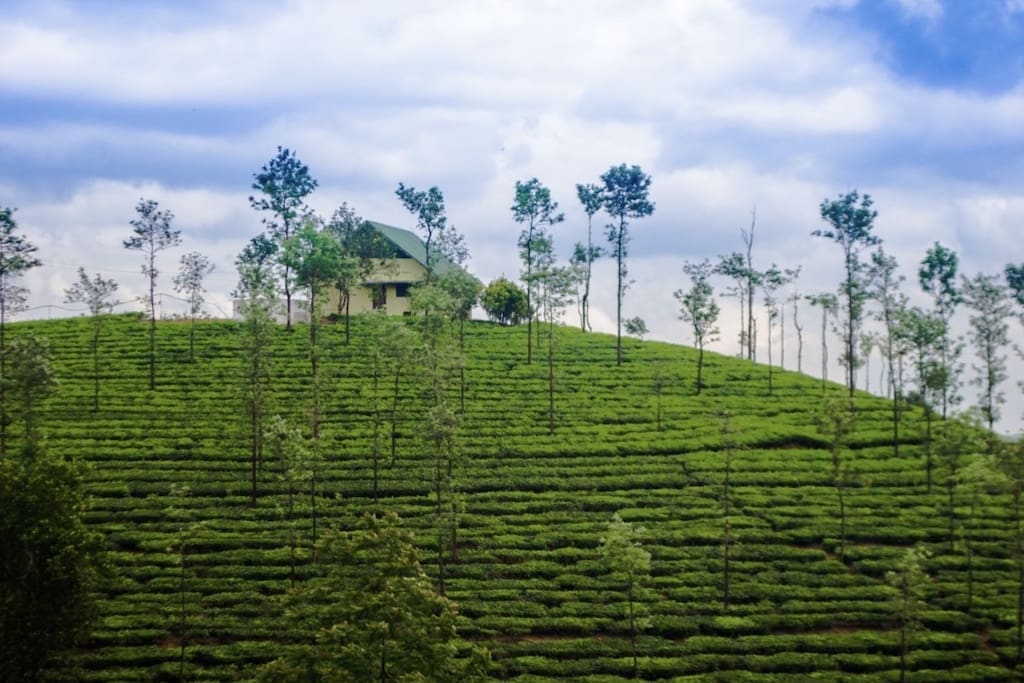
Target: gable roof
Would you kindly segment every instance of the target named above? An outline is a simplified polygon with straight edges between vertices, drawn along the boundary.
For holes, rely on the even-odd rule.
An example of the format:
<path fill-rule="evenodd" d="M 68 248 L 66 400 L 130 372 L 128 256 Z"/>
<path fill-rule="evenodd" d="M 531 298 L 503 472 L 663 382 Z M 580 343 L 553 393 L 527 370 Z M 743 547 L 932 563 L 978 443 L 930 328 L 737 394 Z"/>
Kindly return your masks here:
<path fill-rule="evenodd" d="M 370 220 L 365 222 L 402 252 L 426 268 L 427 264 L 427 253 L 425 244 L 416 234 L 408 230 Z M 460 267 L 435 250 L 434 272 L 439 275 L 445 274 L 452 269 Z"/>

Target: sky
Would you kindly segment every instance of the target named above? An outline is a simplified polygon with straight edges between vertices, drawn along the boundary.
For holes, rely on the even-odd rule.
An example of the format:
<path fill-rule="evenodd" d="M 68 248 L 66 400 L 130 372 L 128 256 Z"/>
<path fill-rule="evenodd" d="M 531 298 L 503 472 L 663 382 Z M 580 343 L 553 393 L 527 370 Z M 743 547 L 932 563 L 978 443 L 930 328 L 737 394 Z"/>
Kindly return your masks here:
<path fill-rule="evenodd" d="M 567 216 L 554 230 L 556 252 L 565 259 L 586 233 L 586 218 L 574 189 L 621 163 L 636 164 L 651 176 L 655 213 L 632 224 L 625 317 L 642 316 L 654 339 L 692 343 L 672 293 L 689 285 L 681 265 L 742 249 L 740 234 L 756 209 L 754 265 L 802 266 L 799 292 L 835 291 L 842 259 L 838 245 L 810 234 L 823 226 L 819 205 L 853 189 L 871 195 L 878 211 L 874 232 L 898 260 L 913 302 L 928 304 L 916 282 L 917 265 L 935 241 L 958 252 L 963 274 L 999 273 L 1007 263 L 1024 261 L 1019 235 L 1024 221 L 1024 0 L 651 0 L 644 3 L 535 1 L 333 3 L 294 1 L 199 0 L 8 0 L 0 27 L 0 204 L 15 208 L 19 228 L 37 246 L 44 265 L 26 275 L 32 306 L 22 317 L 75 315 L 63 298 L 79 267 L 117 279 L 125 303 L 145 290 L 139 254 L 122 248 L 139 199 L 151 199 L 173 212 L 184 245 L 159 257 L 164 316 L 183 311 L 169 281 L 184 251 L 201 251 L 217 264 L 208 281 L 210 315 L 230 316 L 235 255 L 263 226 L 248 200 L 254 175 L 282 146 L 293 150 L 320 184 L 308 203 L 327 215 L 344 201 L 366 218 L 413 229 L 414 221 L 394 195 L 398 183 L 444 191 L 450 222 L 466 236 L 472 270 L 482 281 L 521 275 L 511 205 L 516 181 L 538 177 Z M 606 258 L 595 267 L 594 328 L 615 331 L 615 266 Z M 1021 429 L 1023 364 L 1015 360 L 1002 430 Z M 737 303 L 724 299 L 721 338 L 711 349 L 736 354 Z M 805 329 L 804 370 L 817 367 L 816 311 L 799 311 Z M 787 367 L 795 367 L 795 332 L 786 329 Z M 963 357 L 969 378 L 974 355 L 969 347 Z M 962 393 L 972 403 L 978 390 L 968 384 Z M 608 218 L 597 215 L 598 236 Z"/>

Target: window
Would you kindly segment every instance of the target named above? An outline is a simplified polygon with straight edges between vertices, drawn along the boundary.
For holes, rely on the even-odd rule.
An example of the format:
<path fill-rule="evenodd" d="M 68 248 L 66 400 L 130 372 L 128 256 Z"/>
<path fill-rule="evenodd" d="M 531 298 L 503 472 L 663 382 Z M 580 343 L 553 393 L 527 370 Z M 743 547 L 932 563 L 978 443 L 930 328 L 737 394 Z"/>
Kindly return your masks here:
<path fill-rule="evenodd" d="M 373 309 L 378 309 L 385 308 L 387 303 L 386 290 L 386 285 L 373 285 L 372 301 Z"/>
<path fill-rule="evenodd" d="M 410 285 L 407 283 L 397 283 L 395 286 L 395 296 L 401 298 L 405 298 L 409 296 L 410 290 Z"/>

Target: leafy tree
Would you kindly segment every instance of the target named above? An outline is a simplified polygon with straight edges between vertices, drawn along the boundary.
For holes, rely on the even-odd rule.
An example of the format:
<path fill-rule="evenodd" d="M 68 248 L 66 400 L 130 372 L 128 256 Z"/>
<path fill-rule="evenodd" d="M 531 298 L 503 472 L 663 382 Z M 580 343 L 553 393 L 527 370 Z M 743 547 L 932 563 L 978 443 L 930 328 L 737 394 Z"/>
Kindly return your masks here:
<path fill-rule="evenodd" d="M 413 535 L 401 528 L 397 516 L 390 512 L 381 518 L 364 514 L 353 532 L 324 534 L 320 555 L 325 558 L 326 573 L 288 595 L 286 616 L 296 632 L 314 634 L 314 641 L 273 662 L 262 671 L 262 681 L 374 681 L 385 683 L 400 681 L 481 681 L 485 678 L 486 652 L 472 648 L 469 657 L 460 658 L 454 605 L 432 591 L 429 579 L 421 567 Z"/>
<path fill-rule="evenodd" d="M 352 290 L 364 282 L 377 270 L 385 267 L 387 248 L 381 235 L 359 216 L 346 204 L 344 203 L 334 211 L 324 230 L 335 237 L 341 245 L 343 252 L 352 261 L 352 267 L 339 270 L 338 279 L 334 284 L 340 293 L 337 313 L 344 316 L 345 324 L 345 344 L 350 342 L 350 307 Z"/>
<path fill-rule="evenodd" d="M 692 281 L 691 288 L 685 292 L 681 289 L 675 291 L 673 295 L 680 304 L 680 319 L 692 326 L 694 341 L 698 349 L 698 358 L 696 382 L 696 393 L 700 394 L 703 384 L 702 375 L 705 345 L 717 339 L 719 331 L 716 325 L 720 309 L 714 298 L 713 288 L 708 279 L 714 270 L 706 258 L 703 262 L 697 263 L 685 262 L 683 270 Z"/>
<path fill-rule="evenodd" d="M 846 490 L 849 486 L 851 477 L 847 465 L 842 456 L 848 437 L 855 429 L 855 417 L 854 406 L 850 400 L 830 400 L 825 401 L 818 419 L 818 430 L 828 440 L 831 454 L 831 473 L 832 481 L 837 497 L 840 526 L 840 542 L 839 557 L 841 561 L 846 562 L 847 526 Z"/>
<path fill-rule="evenodd" d="M 825 393 L 828 374 L 828 347 L 827 342 L 828 322 L 830 318 L 834 318 L 838 310 L 838 299 L 834 294 L 828 293 L 819 293 L 805 296 L 811 305 L 820 307 L 822 311 L 821 336 L 822 349 L 821 370 L 822 393 Z"/>
<path fill-rule="evenodd" d="M 869 295 L 880 307 L 875 317 L 883 324 L 884 330 L 881 345 L 888 369 L 889 388 L 892 399 L 892 424 L 894 457 L 899 457 L 900 440 L 899 435 L 904 386 L 903 367 L 904 358 L 909 351 L 906 341 L 900 333 L 900 321 L 907 306 L 907 297 L 899 291 L 904 278 L 897 274 L 898 263 L 880 247 L 871 256 L 868 279 L 870 283 Z"/>
<path fill-rule="evenodd" d="M 13 215 L 15 208 L 0 207 L 0 459 L 4 456 L 6 448 L 7 426 L 9 422 L 7 411 L 5 391 L 7 359 L 6 331 L 8 318 L 12 314 L 22 310 L 27 299 L 27 290 L 16 283 L 30 269 L 40 266 L 41 262 L 35 255 L 37 247 L 30 243 L 24 235 L 16 234 L 17 225 Z"/>
<path fill-rule="evenodd" d="M 1019 265 L 1009 264 L 1004 268 L 1004 275 L 1011 294 L 1018 305 L 1024 306 L 1024 263 Z"/>
<path fill-rule="evenodd" d="M 36 681 L 46 663 L 56 663 L 56 657 L 85 636 L 95 617 L 94 590 L 102 573 L 101 539 L 98 533 L 86 525 L 84 518 L 87 500 L 81 483 L 82 467 L 73 461 L 40 451 L 29 457 L 0 459 L 0 536 L 3 540 L 3 550 L 0 554 L 0 681 Z"/>
<path fill-rule="evenodd" d="M 948 416 L 948 405 L 960 401 L 955 392 L 960 365 L 956 362 L 962 349 L 951 338 L 951 320 L 957 306 L 963 302 L 963 297 L 957 285 L 958 258 L 956 253 L 936 242 L 927 252 L 918 271 L 918 278 L 923 291 L 933 297 L 935 313 L 942 322 L 942 334 L 939 347 L 940 373 L 936 375 L 943 420 Z"/>
<path fill-rule="evenodd" d="M 555 369 L 554 365 L 555 337 L 554 331 L 555 325 L 561 318 L 563 308 L 571 302 L 573 277 L 571 270 L 546 263 L 538 273 L 540 304 L 542 318 L 547 324 L 547 352 L 546 356 L 548 373 L 548 404 L 549 434 L 554 435 L 556 427 L 555 394 Z"/>
<path fill-rule="evenodd" d="M 943 425 L 935 450 L 946 471 L 947 519 L 948 539 L 950 552 L 955 552 L 958 535 L 957 526 L 957 504 L 956 497 L 962 476 L 961 471 L 965 456 L 974 456 L 981 452 L 979 437 L 981 430 L 977 419 L 966 418 L 951 421 Z"/>
<path fill-rule="evenodd" d="M 644 336 L 649 333 L 646 323 L 643 319 L 638 316 L 633 317 L 625 320 L 623 324 L 626 332 L 629 336 L 634 336 L 642 340 Z"/>
<path fill-rule="evenodd" d="M 855 189 L 831 201 L 825 199 L 820 206 L 821 218 L 830 224 L 830 228 L 814 230 L 811 235 L 832 239 L 843 249 L 845 278 L 838 291 L 845 301 L 843 309 L 843 336 L 845 351 L 840 358 L 847 369 L 847 384 L 849 395 L 853 396 L 855 388 L 855 371 L 858 364 L 856 344 L 859 330 L 863 320 L 865 304 L 868 298 L 865 265 L 860 259 L 860 249 L 880 244 L 881 240 L 871 232 L 877 212 L 872 209 L 873 202 L 867 193 L 861 197 Z"/>
<path fill-rule="evenodd" d="M 734 286 L 727 290 L 728 295 L 736 297 L 740 304 L 740 331 L 739 336 L 740 350 L 739 357 L 744 358 L 747 353 L 747 341 L 748 337 L 747 326 L 746 305 L 748 294 L 749 275 L 743 255 L 736 251 L 727 256 L 719 256 L 719 260 L 714 269 L 714 273 L 734 280 Z"/>
<path fill-rule="evenodd" d="M 552 243 L 548 227 L 564 221 L 564 214 L 557 212 L 559 203 L 552 201 L 550 191 L 535 177 L 526 182 L 516 181 L 514 202 L 511 209 L 515 222 L 524 225 L 517 242 L 524 266 L 523 278 L 526 294 L 526 306 L 528 311 L 527 354 L 527 363 L 532 363 L 532 325 L 537 301 L 539 285 L 536 270 L 552 257 Z"/>
<path fill-rule="evenodd" d="M 770 268 L 760 274 L 759 283 L 764 295 L 764 304 L 768 313 L 767 347 L 768 351 L 768 394 L 771 395 L 773 390 L 773 362 L 772 347 L 773 328 L 776 321 L 781 321 L 781 313 L 780 304 L 775 293 L 787 283 L 785 274 L 773 264 Z"/>
<path fill-rule="evenodd" d="M 446 209 L 442 192 L 435 185 L 425 191 L 417 191 L 414 187 L 406 186 L 400 182 L 396 191 L 396 195 L 406 209 L 416 217 L 418 229 L 424 233 L 425 239 L 427 282 L 431 281 L 434 276 L 439 251 L 436 242 L 442 242 L 447 225 Z"/>
<path fill-rule="evenodd" d="M 315 220 L 311 217 L 284 245 L 284 252 L 280 259 L 281 263 L 294 272 L 296 286 L 305 288 L 308 292 L 310 320 L 309 349 L 311 390 L 310 417 L 313 456 L 309 461 L 312 466 L 309 471 L 312 532 L 312 541 L 315 548 L 317 536 L 317 514 L 316 499 L 317 465 L 320 454 L 320 421 L 322 377 L 318 333 L 320 326 L 320 309 L 327 287 L 341 279 L 340 273 L 354 269 L 354 259 L 343 252 L 341 244 L 329 234 L 317 228 Z"/>
<path fill-rule="evenodd" d="M 481 297 L 481 304 L 490 319 L 504 325 L 516 325 L 529 315 L 526 292 L 508 279 L 500 277 L 489 284 L 483 291 Z"/>
<path fill-rule="evenodd" d="M 600 177 L 604 185 L 602 196 L 603 208 L 613 221 L 606 226 L 606 236 L 611 245 L 610 254 L 616 259 L 617 269 L 617 336 L 616 357 L 617 365 L 622 365 L 622 348 L 621 344 L 622 322 L 622 301 L 628 284 L 625 258 L 628 254 L 629 232 L 629 219 L 641 218 L 652 214 L 656 205 L 648 199 L 651 178 L 638 166 L 634 165 L 630 167 L 622 164 L 611 168 Z"/>
<path fill-rule="evenodd" d="M 38 431 L 37 421 L 39 401 L 55 393 L 58 383 L 52 357 L 52 351 L 47 341 L 32 333 L 14 339 L 8 348 L 9 362 L 7 381 L 15 400 L 14 413 L 21 418 L 24 431 L 24 452 L 28 457 L 40 451 L 41 445 L 41 437 Z"/>
<path fill-rule="evenodd" d="M 149 296 L 147 300 L 147 308 L 150 315 L 149 348 L 149 389 L 155 389 L 155 371 L 156 307 L 155 294 L 156 282 L 159 272 L 156 267 L 156 257 L 158 253 L 181 243 L 181 231 L 172 229 L 173 213 L 167 210 L 160 210 L 157 201 L 141 199 L 136 207 L 137 218 L 129 222 L 133 227 L 133 235 L 122 242 L 125 249 L 143 251 L 142 274 L 147 278 L 149 285 Z"/>
<path fill-rule="evenodd" d="M 636 641 L 643 622 L 639 601 L 643 596 L 643 583 L 649 577 L 651 554 L 642 547 L 640 540 L 646 530 L 623 521 L 619 513 L 615 513 L 609 523 L 606 535 L 601 540 L 600 550 L 602 558 L 613 578 L 622 581 L 625 585 L 627 600 L 627 615 L 629 625 L 634 678 L 638 677 L 638 661 Z"/>
<path fill-rule="evenodd" d="M 666 366 L 662 363 L 655 364 L 652 379 L 652 389 L 656 398 L 656 428 L 658 432 L 662 431 L 663 405 L 662 407 L 664 390 L 671 378 Z"/>
<path fill-rule="evenodd" d="M 968 514 L 960 534 L 966 567 L 967 601 L 965 609 L 968 613 L 972 612 L 975 580 L 974 564 L 975 547 L 977 543 L 987 497 L 990 493 L 997 492 L 1003 482 L 994 462 L 989 458 L 979 458 L 972 461 L 960 470 L 957 483 L 958 494 L 968 499 Z"/>
<path fill-rule="evenodd" d="M 929 554 L 921 545 L 907 550 L 898 561 L 894 570 L 887 573 L 887 582 L 897 590 L 894 608 L 899 621 L 900 635 L 900 682 L 906 681 L 907 659 L 913 634 L 921 628 L 921 614 L 928 606 L 924 599 L 927 577 L 922 565 L 929 558 Z"/>
<path fill-rule="evenodd" d="M 289 580 L 291 588 L 295 587 L 297 558 L 297 533 L 295 513 L 298 486 L 307 480 L 313 481 L 313 454 L 307 447 L 300 430 L 279 415 L 273 415 L 268 421 L 263 439 L 280 469 L 279 479 L 286 485 L 287 495 L 283 514 L 288 530 L 289 564 Z"/>
<path fill-rule="evenodd" d="M 252 189 L 260 192 L 263 196 L 249 196 L 251 208 L 269 215 L 262 220 L 273 240 L 278 246 L 283 256 L 283 244 L 291 238 L 294 229 L 299 226 L 305 203 L 305 198 L 315 190 L 319 183 L 310 175 L 307 165 L 301 163 L 294 153 L 287 148 L 277 146 L 277 155 L 261 168 L 260 172 L 255 174 Z M 282 276 L 287 330 L 292 330 L 292 283 L 290 267 L 282 263 Z"/>
<path fill-rule="evenodd" d="M 264 432 L 264 421 L 270 398 L 270 380 L 271 348 L 274 328 L 273 311 L 275 300 L 276 279 L 271 271 L 278 245 L 262 235 L 258 235 L 249 242 L 236 259 L 239 281 L 233 296 L 240 302 L 243 314 L 241 341 L 241 390 L 246 416 L 246 428 L 250 445 L 251 477 L 250 501 L 255 506 L 257 495 L 257 474 L 263 460 Z"/>
<path fill-rule="evenodd" d="M 779 340 L 780 344 L 780 368 L 785 368 L 785 305 L 786 301 L 793 301 L 800 296 L 795 290 L 788 296 L 777 302 L 778 312 L 777 317 L 780 328 Z M 798 266 L 795 268 L 787 268 L 782 271 L 780 287 L 785 287 L 795 283 L 799 277 L 802 267 Z M 802 348 L 798 348 L 798 365 L 799 365 Z M 797 325 L 798 340 L 800 338 L 800 329 Z M 794 323 L 796 317 L 794 308 Z M 802 339 L 800 343 L 802 346 Z"/>
<path fill-rule="evenodd" d="M 944 323 L 937 315 L 914 307 L 901 313 L 899 317 L 898 337 L 908 346 L 917 377 L 917 388 L 916 395 L 909 397 L 922 406 L 925 416 L 925 459 L 927 490 L 931 493 L 933 464 L 932 441 L 932 428 L 934 408 L 933 397 L 944 383 L 944 373 L 943 366 L 937 355 L 944 332 Z"/>
<path fill-rule="evenodd" d="M 1001 442 L 997 455 L 997 469 L 1004 478 L 1004 485 L 1009 488 L 1012 499 L 1012 510 L 1011 523 L 1013 548 L 1012 555 L 1016 572 L 1016 608 L 1015 631 L 1016 660 L 1018 664 L 1024 662 L 1024 507 L 1022 501 L 1024 490 L 1024 441 L 1018 440 Z"/>
<path fill-rule="evenodd" d="M 202 312 L 202 306 L 205 301 L 204 295 L 206 291 L 204 284 L 205 277 L 214 271 L 214 266 L 207 257 L 197 252 L 190 252 L 181 256 L 179 270 L 173 279 L 175 290 L 186 295 L 188 299 L 190 318 L 189 347 L 189 362 L 194 364 L 195 320 Z"/>
<path fill-rule="evenodd" d="M 602 256 L 603 252 L 602 248 L 593 244 L 592 232 L 593 224 L 593 217 L 603 206 L 602 186 L 594 184 L 577 184 L 576 188 L 578 197 L 588 218 L 587 237 L 586 246 L 581 243 L 576 244 L 573 258 L 574 262 L 581 266 L 583 289 L 580 299 L 581 327 L 584 332 L 592 330 L 589 313 L 590 307 L 590 290 L 593 262 Z"/>
<path fill-rule="evenodd" d="M 799 315 L 799 302 L 805 298 L 795 287 L 787 299 L 791 303 L 792 317 L 793 324 L 797 337 L 797 371 L 802 373 L 803 337 L 803 327 L 800 322 Z M 799 273 L 799 267 L 795 270 Z"/>
<path fill-rule="evenodd" d="M 981 387 L 981 412 L 994 439 L 994 423 L 999 417 L 999 406 L 1006 400 L 997 387 L 1008 378 L 1006 355 L 999 351 L 1009 344 L 1009 327 L 1007 320 L 1013 312 L 1011 299 L 1007 290 L 1000 281 L 999 276 L 979 274 L 970 279 L 963 278 L 962 287 L 964 302 L 974 313 L 970 316 L 971 330 L 970 335 L 975 345 L 980 365 L 973 366 L 977 374 L 974 383 Z M 990 452 L 995 442 L 990 438 Z"/>
<path fill-rule="evenodd" d="M 178 579 L 177 632 L 179 640 L 179 660 L 178 681 L 184 681 L 186 651 L 189 640 L 188 617 L 189 612 L 187 584 L 189 573 L 188 557 L 194 543 L 204 534 L 206 525 L 203 521 L 189 520 L 192 516 L 191 506 L 181 509 L 171 506 L 166 511 L 167 517 L 182 520 L 175 535 L 173 546 L 168 548 L 168 552 L 175 553 L 179 571 Z M 170 494 L 172 498 L 187 499 L 191 494 L 190 486 L 172 484 Z"/>
<path fill-rule="evenodd" d="M 85 269 L 80 267 L 78 271 L 78 281 L 65 291 L 65 303 L 83 303 L 88 307 L 92 321 L 92 337 L 90 343 L 90 349 L 93 359 L 94 390 L 93 395 L 93 411 L 99 411 L 100 378 L 99 365 L 99 345 L 104 311 L 111 312 L 114 303 L 108 299 L 119 287 L 113 279 L 104 279 L 97 273 L 92 280 L 87 276 Z"/>

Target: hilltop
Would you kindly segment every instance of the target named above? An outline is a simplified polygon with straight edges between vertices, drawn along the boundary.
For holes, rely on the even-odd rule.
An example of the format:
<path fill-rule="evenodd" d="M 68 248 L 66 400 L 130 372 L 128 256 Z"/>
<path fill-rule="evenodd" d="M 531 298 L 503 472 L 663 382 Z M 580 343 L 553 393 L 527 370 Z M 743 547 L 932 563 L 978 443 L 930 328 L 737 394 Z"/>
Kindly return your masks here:
<path fill-rule="evenodd" d="M 632 678 L 626 590 L 602 562 L 599 548 L 614 513 L 643 530 L 640 543 L 651 554 L 650 575 L 639 598 L 645 620 L 637 643 L 640 679 L 895 680 L 899 673 L 899 595 L 885 578 L 915 543 L 927 547 L 925 605 L 910 650 L 911 680 L 1014 680 L 1016 566 L 1012 542 L 1013 514 L 1008 493 L 982 493 L 971 503 L 957 487 L 950 538 L 948 464 L 936 454 L 931 491 L 927 489 L 921 413 L 912 409 L 904 417 L 899 458 L 893 454 L 890 402 L 858 392 L 854 430 L 840 447 L 847 539 L 843 548 L 831 441 L 818 425 L 827 397 L 842 398 L 845 388 L 776 368 L 769 396 L 766 366 L 711 353 L 705 357 L 705 390 L 695 396 L 696 350 L 659 342 L 624 341 L 625 364 L 615 367 L 615 338 L 568 328 L 556 329 L 556 430 L 549 434 L 547 366 L 539 359 L 525 365 L 526 328 L 471 323 L 466 330 L 457 561 L 447 565 L 447 595 L 459 605 L 459 634 L 490 648 L 495 679 L 616 681 Z M 147 388 L 147 327 L 130 315 L 108 318 L 101 347 L 101 409 L 92 412 L 92 366 L 87 318 L 14 324 L 12 336 L 33 331 L 51 340 L 61 387 L 40 418 L 50 451 L 87 462 L 88 522 L 107 537 L 112 574 L 92 637 L 75 655 L 75 676 L 86 681 L 176 679 L 180 644 L 185 636 L 187 679 L 246 680 L 298 636 L 283 630 L 278 599 L 289 589 L 290 565 L 282 483 L 274 462 L 264 462 L 256 505 L 250 503 L 249 457 L 238 380 L 240 372 L 238 324 L 204 321 L 197 332 L 195 364 L 188 363 L 188 325 L 160 323 L 155 391 Z M 389 448 L 375 504 L 372 487 L 371 348 L 365 319 L 355 318 L 347 346 L 340 326 L 323 328 L 325 382 L 322 432 L 324 459 L 317 502 L 322 526 L 348 529 L 366 511 L 394 510 L 417 535 L 423 566 L 434 572 L 433 459 L 421 438 L 425 400 L 408 371 L 400 375 L 402 406 L 392 463 Z M 273 410 L 303 425 L 309 391 L 304 329 L 274 333 Z M 309 574 L 309 530 L 299 515 L 298 580 Z M 724 546 L 728 534 L 729 596 L 724 606 Z M 183 587 L 188 620 L 184 634 L 178 625 Z M 728 461 L 729 531 L 723 509 Z M 183 529 L 190 533 L 187 553 L 179 552 Z"/>

